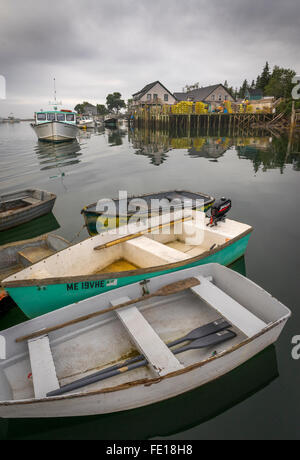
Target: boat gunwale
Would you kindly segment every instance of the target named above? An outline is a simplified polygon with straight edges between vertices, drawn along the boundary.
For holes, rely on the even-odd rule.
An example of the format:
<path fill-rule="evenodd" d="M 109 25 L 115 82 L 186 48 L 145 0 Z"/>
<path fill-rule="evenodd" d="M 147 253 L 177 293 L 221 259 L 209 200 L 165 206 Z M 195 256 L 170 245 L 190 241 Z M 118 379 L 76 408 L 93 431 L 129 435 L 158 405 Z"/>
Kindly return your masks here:
<path fill-rule="evenodd" d="M 138 195 L 128 195 L 127 199 L 133 200 L 132 199 L 149 197 L 152 195 L 159 195 L 159 194 L 176 192 L 180 193 L 184 192 L 196 195 L 200 195 L 209 200 L 210 201 L 204 202 L 204 206 L 212 203 L 216 200 L 213 196 L 199 192 L 194 192 L 187 190 L 179 189 L 177 189 L 173 191 L 168 190 L 162 191 L 155 193 L 150 193 Z M 96 206 L 98 202 L 96 202 L 86 206 L 81 210 L 81 214 L 87 213 L 90 212 L 98 215 L 97 211 L 89 211 L 89 210 L 92 206 Z M 111 200 L 115 202 L 117 202 L 121 200 L 118 198 L 112 198 L 108 200 Z M 149 210 L 148 215 L 150 212 Z"/>
<path fill-rule="evenodd" d="M 143 385 L 144 386 L 149 386 L 160 383 L 161 381 L 194 371 L 194 370 L 199 369 L 212 362 L 228 355 L 251 343 L 257 339 L 289 319 L 291 315 L 291 311 L 287 307 L 282 304 L 288 312 L 283 316 L 277 320 L 269 324 L 258 333 L 251 337 L 243 340 L 239 343 L 224 351 L 203 361 L 197 362 L 188 366 L 160 377 L 156 377 L 151 379 L 146 378 L 128 382 L 111 387 L 104 388 L 99 390 L 86 391 L 78 393 L 74 393 L 66 395 L 55 396 L 37 399 L 33 398 L 24 400 L 16 400 L 0 401 L 0 407 L 19 405 L 26 405 L 74 399 L 83 398 L 92 396 L 120 391 Z M 211 382 L 221 377 L 220 375 L 208 381 Z"/>
<path fill-rule="evenodd" d="M 3 281 L 2 286 L 6 288 L 28 287 L 33 286 L 43 286 L 60 284 L 106 280 L 135 276 L 169 270 L 170 269 L 175 269 L 179 267 L 199 261 L 219 252 L 242 239 L 254 230 L 252 226 L 249 226 L 249 228 L 235 237 L 211 250 L 210 249 L 197 256 L 177 262 L 151 267 L 127 271 L 106 273 L 102 273 L 93 275 L 85 275 L 67 276 L 56 278 L 57 277 L 34 279 L 23 279 L 11 281 Z M 67 250 L 63 249 L 55 254 L 45 258 L 44 261 L 50 257 L 59 256 L 60 252 Z M 81 243 L 77 243 L 67 248 L 69 249 Z"/>

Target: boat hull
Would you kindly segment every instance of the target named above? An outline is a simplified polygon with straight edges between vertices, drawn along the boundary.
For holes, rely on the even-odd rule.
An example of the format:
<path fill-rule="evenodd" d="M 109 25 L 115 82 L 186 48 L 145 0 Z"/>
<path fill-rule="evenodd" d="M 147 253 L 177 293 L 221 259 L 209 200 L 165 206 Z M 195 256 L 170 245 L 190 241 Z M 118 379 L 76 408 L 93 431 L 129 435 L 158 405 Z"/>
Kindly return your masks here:
<path fill-rule="evenodd" d="M 37 136 L 40 141 L 53 142 L 60 142 L 71 141 L 77 138 L 78 133 L 78 129 L 76 125 L 68 124 L 69 123 L 58 122 L 54 121 L 54 122 L 45 123 L 37 125 L 31 125 Z"/>
<path fill-rule="evenodd" d="M 285 326 L 287 319 L 285 319 L 265 332 L 232 348 L 210 359 L 204 363 L 200 363 L 182 371 L 176 372 L 159 379 L 153 379 L 153 384 L 146 384 L 141 383 L 120 385 L 112 390 L 97 391 L 54 398 L 46 398 L 42 400 L 24 400 L 0 403 L 0 418 L 40 418 L 81 416 L 105 414 L 124 411 L 154 404 L 175 397 L 211 382 L 237 368 L 269 346 L 275 343 Z"/>
<path fill-rule="evenodd" d="M 56 195 L 43 191 L 35 191 L 41 195 L 41 199 L 36 203 L 26 207 L 18 209 L 12 212 L 8 212 L 0 216 L 0 231 L 7 230 L 25 223 L 29 222 L 34 219 L 42 216 L 47 214 L 51 212 L 54 206 L 56 199 Z M 18 193 L 2 196 L 3 201 L 9 198 L 18 200 L 22 193 L 23 192 L 18 192 Z M 33 191 L 29 191 L 35 193 L 34 189 Z M 28 191 L 23 191 L 25 193 Z"/>
<path fill-rule="evenodd" d="M 178 266 L 161 270 L 147 272 L 135 275 L 131 273 L 129 276 L 121 273 L 118 278 L 108 279 L 100 275 L 97 279 L 87 281 L 84 276 L 78 282 L 60 283 L 52 284 L 45 281 L 29 286 L 14 287 L 6 286 L 5 289 L 28 318 L 34 318 L 66 306 L 111 290 L 117 288 L 165 274 L 210 263 L 218 263 L 225 266 L 230 265 L 244 255 L 248 244 L 251 233 L 248 233 L 225 247 L 205 257 L 192 262 L 187 260 Z"/>

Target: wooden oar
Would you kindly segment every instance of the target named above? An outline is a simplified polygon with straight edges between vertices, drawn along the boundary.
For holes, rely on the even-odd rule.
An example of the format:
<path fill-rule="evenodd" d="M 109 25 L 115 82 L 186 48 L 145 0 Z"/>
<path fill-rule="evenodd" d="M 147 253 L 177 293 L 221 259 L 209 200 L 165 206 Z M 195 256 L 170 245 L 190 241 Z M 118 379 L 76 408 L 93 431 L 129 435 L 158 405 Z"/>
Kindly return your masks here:
<path fill-rule="evenodd" d="M 142 367 L 148 364 L 148 361 L 145 359 L 137 363 L 106 373 L 102 375 L 92 375 L 87 379 L 83 382 L 79 380 L 64 386 L 57 390 L 48 393 L 47 397 L 57 396 L 77 389 L 109 378 L 123 373 L 132 370 Z M 217 345 L 233 338 L 237 335 L 234 332 L 226 330 L 215 334 L 212 334 L 206 337 L 195 340 L 189 344 L 178 349 L 174 351 L 174 355 L 190 350 L 195 349 L 199 349 Z"/>
<path fill-rule="evenodd" d="M 142 297 L 130 300 L 121 304 L 104 309 L 87 315 L 82 316 L 70 321 L 48 328 L 43 329 L 28 335 L 18 338 L 15 340 L 17 343 L 44 335 L 49 333 L 78 323 L 98 316 L 136 303 L 141 302 L 147 299 L 158 296 L 166 296 L 174 294 L 183 291 L 200 284 L 200 281 L 196 278 L 193 277 L 175 282 L 165 286 L 159 289 L 155 292 L 151 294 L 148 294 Z"/>
<path fill-rule="evenodd" d="M 230 325 L 225 319 L 221 318 L 213 322 L 199 327 L 193 330 L 186 335 L 174 341 L 167 344 L 169 348 L 173 347 L 181 343 L 198 339 L 202 338 L 214 333 L 220 332 L 231 327 L 231 323 Z M 134 363 L 145 359 L 144 355 L 139 355 L 135 357 L 114 365 L 101 370 L 93 374 L 94 377 L 98 375 L 99 376 L 115 370 L 123 368 L 130 365 Z M 89 375 L 76 381 L 77 383 L 87 381 L 92 377 Z"/>
<path fill-rule="evenodd" d="M 168 222 L 164 224 L 161 224 L 155 227 L 150 227 L 145 230 L 122 237 L 101 245 L 94 247 L 94 250 L 98 250 L 110 247 L 120 243 L 125 242 L 129 240 L 137 238 L 153 231 L 161 229 L 167 226 L 172 226 L 178 223 L 179 223 L 191 220 L 194 217 L 192 216 L 189 217 L 180 219 Z"/>

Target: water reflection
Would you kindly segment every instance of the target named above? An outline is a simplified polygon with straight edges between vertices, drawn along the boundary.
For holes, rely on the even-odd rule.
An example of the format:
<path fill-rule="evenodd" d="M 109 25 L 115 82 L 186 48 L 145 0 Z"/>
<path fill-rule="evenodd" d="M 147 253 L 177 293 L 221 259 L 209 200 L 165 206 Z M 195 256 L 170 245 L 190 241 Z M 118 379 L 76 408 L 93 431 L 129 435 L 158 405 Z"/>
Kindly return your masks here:
<path fill-rule="evenodd" d="M 41 166 L 41 171 L 50 169 L 59 168 L 63 166 L 68 166 L 80 163 L 81 147 L 77 140 L 74 141 L 70 142 L 56 143 L 58 144 L 52 143 L 38 142 L 34 150 L 37 156 Z"/>
<path fill-rule="evenodd" d="M 107 134 L 108 138 L 108 143 L 111 147 L 115 146 L 119 146 L 123 144 L 123 138 L 126 136 L 127 132 L 126 130 L 117 128 L 111 128 L 109 129 L 105 129 L 105 133 Z"/>
<path fill-rule="evenodd" d="M 132 144 L 134 149 L 136 149 L 135 154 L 147 156 L 150 160 L 151 164 L 158 166 L 165 162 L 168 157 L 167 153 L 172 149 L 171 140 L 168 133 L 159 131 L 142 130 L 134 129 L 129 129 L 129 140 Z"/>
<path fill-rule="evenodd" d="M 211 161 L 218 161 L 229 149 L 236 150 L 239 159 L 251 160 L 255 172 L 260 170 L 265 171 L 272 169 L 278 169 L 283 173 L 286 165 L 291 165 L 295 171 L 300 171 L 300 138 L 298 134 L 291 138 L 287 133 L 281 134 L 270 132 L 261 131 L 259 136 L 256 131 L 252 133 L 248 132 L 246 136 L 238 136 L 232 137 L 225 133 L 217 136 L 214 135 L 208 136 L 203 133 L 196 132 L 184 133 L 173 133 L 170 131 L 164 131 L 144 129 L 134 129 L 130 128 L 128 136 L 129 140 L 135 150 L 135 154 L 147 156 L 150 160 L 151 164 L 158 166 L 167 161 L 170 156 L 170 151 L 179 149 L 186 150 L 188 155 L 192 158 L 205 158 Z"/>
<path fill-rule="evenodd" d="M 255 173 L 261 169 L 264 172 L 271 169 L 279 169 L 282 174 L 287 164 L 292 164 L 294 170 L 299 171 L 300 165 L 300 154 L 296 152 L 299 151 L 299 143 L 297 138 L 295 138 L 291 141 L 287 136 L 272 136 L 274 137 L 251 138 L 238 138 L 236 149 L 237 149 L 239 158 L 247 159 L 252 161 Z"/>
<path fill-rule="evenodd" d="M 8 230 L 0 232 L 0 245 L 4 245 L 6 244 L 38 237 L 38 236 L 55 231 L 61 227 L 53 213 L 48 213 L 48 214 Z"/>
<path fill-rule="evenodd" d="M 94 416 L 54 419 L 0 420 L 0 439 L 34 439 L 54 439 L 138 440 L 170 436 L 192 428 L 212 419 L 249 398 L 267 386 L 278 377 L 278 371 L 275 347 L 271 346 L 264 351 L 233 371 L 214 381 L 204 386 L 172 399 L 138 409 L 100 416 Z"/>

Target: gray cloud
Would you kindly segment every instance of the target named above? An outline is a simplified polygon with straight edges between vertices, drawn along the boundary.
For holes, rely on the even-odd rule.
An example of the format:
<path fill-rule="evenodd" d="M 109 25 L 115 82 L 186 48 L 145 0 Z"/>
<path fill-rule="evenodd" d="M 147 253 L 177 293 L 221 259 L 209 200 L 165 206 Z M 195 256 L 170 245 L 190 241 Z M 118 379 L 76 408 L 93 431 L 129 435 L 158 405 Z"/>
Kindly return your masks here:
<path fill-rule="evenodd" d="M 30 115 L 34 109 L 46 106 L 52 95 L 53 78 L 56 77 L 59 97 L 70 107 L 83 100 L 104 103 L 108 92 L 119 90 L 126 99 L 147 83 L 159 79 L 172 91 L 180 91 L 185 84 L 197 81 L 204 85 L 222 82 L 226 79 L 234 86 L 239 86 L 244 78 L 255 79 L 267 59 L 271 66 L 277 64 L 293 68 L 300 73 L 299 26 L 300 4 L 298 0 L 254 0 L 250 2 L 243 0 L 214 0 L 210 2 L 199 0 L 87 0 L 83 2 L 72 0 L 54 0 L 50 3 L 37 0 L 0 0 L 0 71 L 7 79 L 7 101 L 0 101 L 0 115 L 7 115 L 8 110 L 20 115 Z"/>

